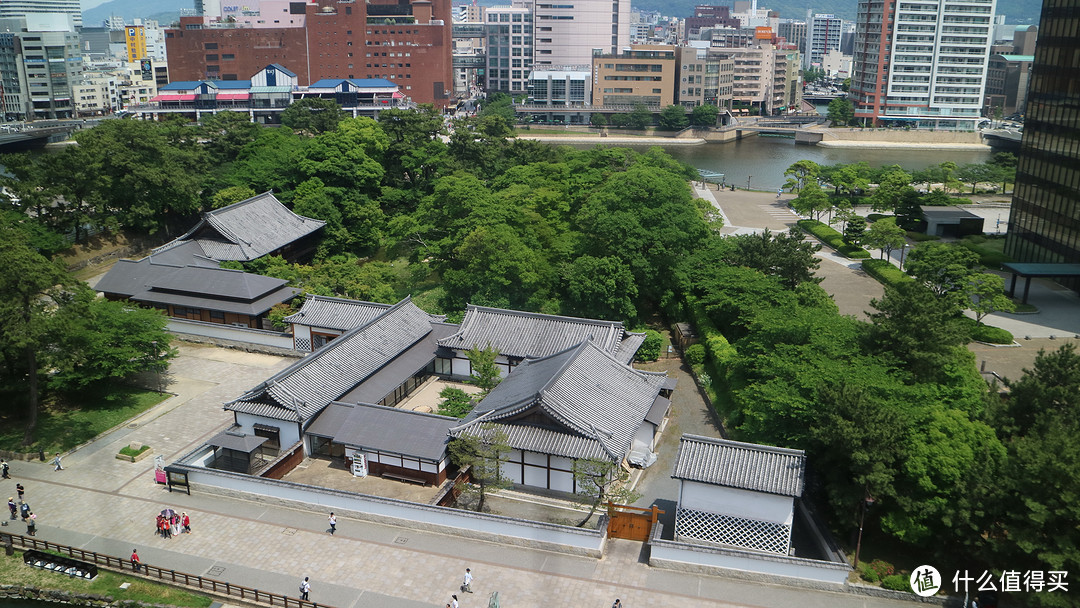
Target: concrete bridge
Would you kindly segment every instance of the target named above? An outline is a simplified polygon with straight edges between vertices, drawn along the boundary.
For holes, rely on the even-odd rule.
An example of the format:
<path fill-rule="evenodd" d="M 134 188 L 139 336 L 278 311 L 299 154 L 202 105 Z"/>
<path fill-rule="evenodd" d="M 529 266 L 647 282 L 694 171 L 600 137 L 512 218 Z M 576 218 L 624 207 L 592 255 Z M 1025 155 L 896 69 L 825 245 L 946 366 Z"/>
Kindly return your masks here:
<path fill-rule="evenodd" d="M 0 125 L 0 148 L 36 147 L 65 140 L 75 131 L 92 125 L 81 120 L 62 120 L 58 121 L 37 121 L 30 123 Z"/>

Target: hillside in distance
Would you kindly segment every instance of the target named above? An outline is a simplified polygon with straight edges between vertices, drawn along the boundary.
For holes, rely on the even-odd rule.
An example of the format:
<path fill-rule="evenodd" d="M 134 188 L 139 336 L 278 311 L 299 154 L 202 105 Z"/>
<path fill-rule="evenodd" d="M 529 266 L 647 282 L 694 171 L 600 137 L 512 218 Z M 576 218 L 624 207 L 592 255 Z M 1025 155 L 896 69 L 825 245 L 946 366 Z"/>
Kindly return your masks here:
<path fill-rule="evenodd" d="M 85 25 L 89 27 L 98 27 L 106 19 L 114 15 L 122 16 L 129 24 L 133 18 L 151 19 L 157 20 L 162 26 L 166 26 L 178 20 L 180 9 L 192 9 L 195 3 L 191 0 L 111 0 L 98 6 L 83 11 L 83 20 Z"/>

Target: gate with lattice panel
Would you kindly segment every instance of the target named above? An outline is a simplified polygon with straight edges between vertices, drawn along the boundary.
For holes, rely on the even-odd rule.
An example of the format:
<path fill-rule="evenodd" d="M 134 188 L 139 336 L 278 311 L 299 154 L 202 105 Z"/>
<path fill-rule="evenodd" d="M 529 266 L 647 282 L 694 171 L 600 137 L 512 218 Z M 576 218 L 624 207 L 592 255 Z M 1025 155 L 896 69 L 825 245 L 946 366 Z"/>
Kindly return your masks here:
<path fill-rule="evenodd" d="M 655 505 L 649 508 L 643 508 L 626 505 L 618 505 L 608 501 L 607 505 L 609 520 L 607 537 L 612 538 L 620 538 L 639 541 L 648 541 L 653 526 L 658 520 L 658 516 L 664 513 Z"/>

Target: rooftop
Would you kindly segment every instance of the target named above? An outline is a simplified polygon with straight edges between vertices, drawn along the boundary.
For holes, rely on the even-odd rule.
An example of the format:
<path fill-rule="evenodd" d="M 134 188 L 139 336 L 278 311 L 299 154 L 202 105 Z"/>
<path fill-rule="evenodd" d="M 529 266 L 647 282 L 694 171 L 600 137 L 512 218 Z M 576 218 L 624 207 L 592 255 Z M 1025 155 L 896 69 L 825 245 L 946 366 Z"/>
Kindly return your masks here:
<path fill-rule="evenodd" d="M 686 434 L 682 436 L 672 478 L 793 497 L 802 496 L 805 470 L 805 455 L 803 451 Z"/>

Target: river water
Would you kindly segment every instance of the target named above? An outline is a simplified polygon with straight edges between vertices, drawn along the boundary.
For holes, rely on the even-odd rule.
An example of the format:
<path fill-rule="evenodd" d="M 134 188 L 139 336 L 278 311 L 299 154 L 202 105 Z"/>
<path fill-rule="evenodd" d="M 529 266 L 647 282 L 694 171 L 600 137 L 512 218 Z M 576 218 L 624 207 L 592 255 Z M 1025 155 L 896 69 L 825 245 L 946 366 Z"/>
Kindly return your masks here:
<path fill-rule="evenodd" d="M 776 190 L 787 180 L 782 173 L 791 165 L 802 158 L 824 165 L 865 161 L 872 166 L 898 165 L 909 171 L 920 169 L 950 161 L 960 165 L 985 162 L 991 158 L 993 151 L 927 149 L 923 150 L 895 149 L 840 148 L 797 145 L 789 138 L 758 136 L 732 142 L 699 145 L 663 146 L 670 155 L 697 168 L 724 174 L 728 183 L 745 188 L 749 176 L 751 189 Z"/>

